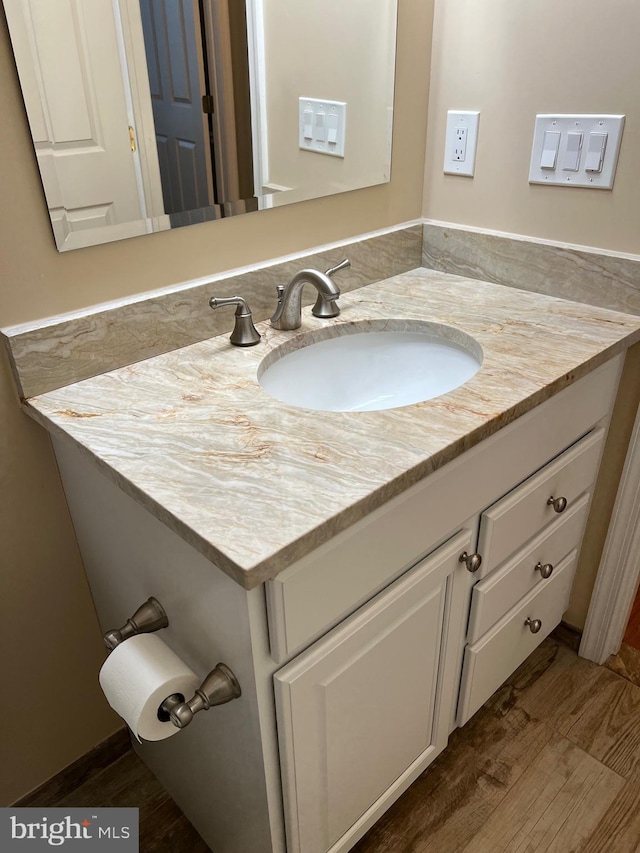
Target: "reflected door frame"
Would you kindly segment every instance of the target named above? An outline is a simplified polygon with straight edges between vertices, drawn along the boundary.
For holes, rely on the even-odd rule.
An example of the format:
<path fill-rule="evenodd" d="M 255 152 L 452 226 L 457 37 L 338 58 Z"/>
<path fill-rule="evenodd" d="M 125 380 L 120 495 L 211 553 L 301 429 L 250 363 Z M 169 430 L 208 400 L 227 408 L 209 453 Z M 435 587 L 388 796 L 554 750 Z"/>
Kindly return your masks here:
<path fill-rule="evenodd" d="M 122 42 L 122 63 L 135 133 L 138 166 L 144 194 L 147 217 L 151 219 L 153 224 L 153 231 L 171 228 L 169 218 L 165 213 L 164 203 L 155 132 L 155 125 L 152 106 L 140 9 L 138 0 L 114 0 L 114 12 L 120 23 Z"/>
<path fill-rule="evenodd" d="M 246 0 L 247 28 L 251 109 L 253 156 L 254 194 L 258 200 L 259 210 L 273 207 L 273 197 L 268 194 L 269 180 L 269 164 L 265 45 L 264 16 L 263 0 Z"/>

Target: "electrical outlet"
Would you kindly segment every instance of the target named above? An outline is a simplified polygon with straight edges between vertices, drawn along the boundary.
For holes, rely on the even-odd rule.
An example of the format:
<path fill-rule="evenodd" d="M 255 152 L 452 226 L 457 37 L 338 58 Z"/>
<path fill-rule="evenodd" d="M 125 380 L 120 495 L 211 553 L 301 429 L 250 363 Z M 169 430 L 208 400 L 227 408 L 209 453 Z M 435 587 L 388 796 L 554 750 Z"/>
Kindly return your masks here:
<path fill-rule="evenodd" d="M 455 133 L 453 157 L 454 161 L 464 162 L 466 157 L 468 129 L 463 126 L 457 126 L 455 129 Z"/>
<path fill-rule="evenodd" d="M 476 111 L 449 111 L 447 115 L 447 127 L 445 143 L 444 172 L 448 174 L 473 176 L 475 168 L 475 163 L 479 118 L 480 113 Z"/>

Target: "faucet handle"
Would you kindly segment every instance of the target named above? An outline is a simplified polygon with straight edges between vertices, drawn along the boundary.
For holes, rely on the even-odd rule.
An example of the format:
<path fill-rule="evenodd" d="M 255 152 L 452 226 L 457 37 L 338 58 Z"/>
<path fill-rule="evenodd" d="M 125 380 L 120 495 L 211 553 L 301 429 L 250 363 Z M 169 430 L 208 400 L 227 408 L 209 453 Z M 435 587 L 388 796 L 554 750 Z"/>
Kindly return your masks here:
<path fill-rule="evenodd" d="M 253 323 L 251 311 L 245 300 L 239 296 L 226 298 L 222 297 L 213 297 L 209 300 L 209 304 L 212 309 L 230 305 L 236 306 L 234 328 L 230 336 L 230 342 L 234 345 L 243 347 L 256 345 L 260 342 L 261 338 Z"/>
<path fill-rule="evenodd" d="M 325 271 L 325 275 L 332 277 L 335 273 L 347 268 L 351 266 L 349 259 L 345 259 L 335 266 L 330 268 Z"/>
<path fill-rule="evenodd" d="M 337 297 L 330 300 L 319 293 L 316 301 L 312 309 L 312 314 L 317 317 L 323 319 L 328 319 L 336 317 L 340 314 L 340 309 L 337 303 Z M 351 266 L 349 259 L 345 259 L 337 265 L 326 270 L 325 275 L 329 277 L 333 276 L 337 272 Z"/>

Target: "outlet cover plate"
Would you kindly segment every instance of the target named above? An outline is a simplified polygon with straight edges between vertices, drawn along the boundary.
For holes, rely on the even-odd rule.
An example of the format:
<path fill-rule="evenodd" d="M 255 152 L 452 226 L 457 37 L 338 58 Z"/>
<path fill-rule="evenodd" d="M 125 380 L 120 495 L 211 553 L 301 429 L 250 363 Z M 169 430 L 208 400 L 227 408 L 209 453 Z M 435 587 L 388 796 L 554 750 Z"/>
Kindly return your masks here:
<path fill-rule="evenodd" d="M 443 170 L 445 174 L 459 175 L 471 177 L 474 175 L 480 111 L 456 111 L 450 110 L 447 114 L 447 123 L 445 145 L 444 166 Z M 466 137 L 463 141 L 461 153 L 459 140 L 460 132 Z"/>

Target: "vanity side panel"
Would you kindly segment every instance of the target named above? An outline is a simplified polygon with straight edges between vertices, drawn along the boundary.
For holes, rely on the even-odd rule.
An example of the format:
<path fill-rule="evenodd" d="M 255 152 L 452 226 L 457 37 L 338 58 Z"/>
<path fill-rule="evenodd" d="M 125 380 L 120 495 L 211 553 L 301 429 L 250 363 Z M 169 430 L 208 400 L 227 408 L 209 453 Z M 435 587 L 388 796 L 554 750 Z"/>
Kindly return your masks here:
<path fill-rule="evenodd" d="M 68 445 L 54 440 L 54 446 L 102 631 L 122 624 L 150 594 L 158 598 L 168 614 L 169 626 L 157 634 L 199 675 L 204 676 L 221 660 L 235 672 L 243 691 L 240 699 L 199 714 L 188 728 L 161 742 L 134 744 L 137 751 L 215 853 L 238 853 L 241 849 L 257 853 L 281 853 L 276 839 L 283 836 L 280 803 L 271 794 L 274 836 L 272 840 L 252 648 L 248 593 L 111 483 Z"/>
<path fill-rule="evenodd" d="M 579 566 L 573 586 L 568 610 L 563 620 L 581 631 L 585 626 L 585 622 L 597 574 L 601 561 L 614 507 L 640 400 L 640 342 L 628 350 L 626 356 L 597 481 L 590 510 L 580 557 Z"/>

